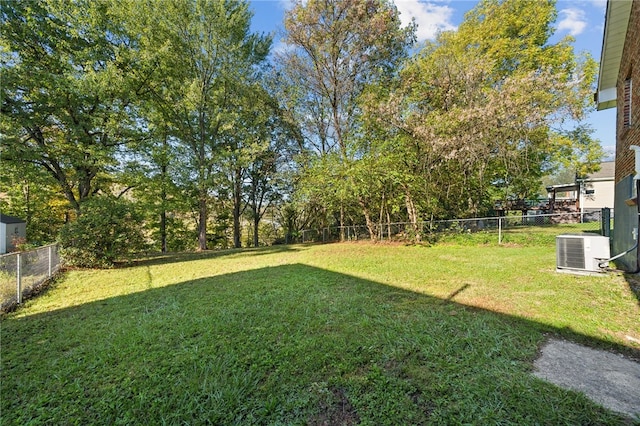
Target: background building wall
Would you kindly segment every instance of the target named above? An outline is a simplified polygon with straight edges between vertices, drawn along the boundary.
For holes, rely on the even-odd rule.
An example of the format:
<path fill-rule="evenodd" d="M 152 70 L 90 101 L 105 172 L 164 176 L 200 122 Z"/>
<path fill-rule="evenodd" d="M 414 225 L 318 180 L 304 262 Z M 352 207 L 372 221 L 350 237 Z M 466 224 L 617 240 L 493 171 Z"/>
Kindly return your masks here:
<path fill-rule="evenodd" d="M 581 208 L 588 209 L 600 209 L 605 207 L 614 208 L 614 183 L 612 179 L 607 181 L 603 181 L 585 182 L 585 191 L 594 191 L 591 194 L 587 193 L 582 195 L 581 202 Z"/>

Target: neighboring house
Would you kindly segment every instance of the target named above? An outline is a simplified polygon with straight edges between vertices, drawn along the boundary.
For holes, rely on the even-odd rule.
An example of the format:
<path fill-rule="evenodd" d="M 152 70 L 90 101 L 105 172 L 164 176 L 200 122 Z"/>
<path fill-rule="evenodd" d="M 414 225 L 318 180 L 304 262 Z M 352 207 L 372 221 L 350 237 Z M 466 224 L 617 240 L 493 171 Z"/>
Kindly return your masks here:
<path fill-rule="evenodd" d="M 599 211 L 604 208 L 614 208 L 614 190 L 615 164 L 612 160 L 611 162 L 604 162 L 600 164 L 600 170 L 582 179 L 576 179 L 575 183 L 555 185 L 546 187 L 549 201 L 548 208 L 550 213 L 560 211 L 572 211 L 584 213 Z"/>
<path fill-rule="evenodd" d="M 614 212 L 614 234 L 611 250 L 613 256 L 630 251 L 618 260 L 618 266 L 628 271 L 636 271 L 640 270 L 639 255 L 640 251 L 637 247 L 638 230 L 640 226 L 638 204 L 637 183 L 640 179 L 640 158 L 640 151 L 636 151 L 632 146 L 640 146 L 640 0 L 608 0 L 606 12 L 602 52 L 596 97 L 598 110 L 617 107 Z"/>
<path fill-rule="evenodd" d="M 615 174 L 615 162 L 611 161 L 609 162 L 604 162 L 600 164 L 600 170 L 587 176 L 586 178 L 577 180 L 579 188 L 579 197 L 578 204 L 581 211 L 588 212 L 602 209 L 603 208 L 614 208 Z"/>
<path fill-rule="evenodd" d="M 16 217 L 0 214 L 0 254 L 4 254 L 15 250 L 16 248 L 14 244 L 17 238 L 26 238 L 26 222 L 23 220 Z"/>

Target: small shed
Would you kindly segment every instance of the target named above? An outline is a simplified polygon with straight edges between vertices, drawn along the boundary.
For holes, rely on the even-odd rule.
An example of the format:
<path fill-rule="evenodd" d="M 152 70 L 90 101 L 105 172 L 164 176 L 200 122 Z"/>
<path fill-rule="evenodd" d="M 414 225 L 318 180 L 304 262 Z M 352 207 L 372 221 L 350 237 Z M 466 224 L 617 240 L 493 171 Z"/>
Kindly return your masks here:
<path fill-rule="evenodd" d="M 0 254 L 4 254 L 15 250 L 15 241 L 19 238 L 26 239 L 26 222 L 18 217 L 0 214 Z"/>

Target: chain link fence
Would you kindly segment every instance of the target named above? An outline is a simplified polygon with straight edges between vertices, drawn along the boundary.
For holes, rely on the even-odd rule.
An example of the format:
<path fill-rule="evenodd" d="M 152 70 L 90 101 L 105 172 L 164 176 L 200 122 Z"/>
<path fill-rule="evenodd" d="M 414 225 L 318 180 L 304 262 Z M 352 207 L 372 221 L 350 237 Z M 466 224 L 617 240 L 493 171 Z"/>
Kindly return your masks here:
<path fill-rule="evenodd" d="M 510 232 L 526 231 L 527 227 L 575 224 L 578 232 L 592 232 L 607 236 L 612 228 L 613 211 L 608 208 L 596 211 L 552 214 L 514 215 L 495 217 L 426 221 L 414 224 L 409 222 L 374 224 L 373 230 L 377 240 L 386 241 L 413 241 L 420 240 L 433 241 L 447 235 L 461 236 L 483 232 L 488 240 L 500 244 Z M 0 255 L 0 311 L 7 311 L 33 294 L 60 269 L 60 260 L 58 245 L 54 244 L 25 252 Z M 371 239 L 370 230 L 364 225 L 302 230 L 292 242 L 302 243 L 367 240 Z"/>
<path fill-rule="evenodd" d="M 448 234 L 469 234 L 479 232 L 495 234 L 495 242 L 501 243 L 504 235 L 510 231 L 535 226 L 547 226 L 575 224 L 581 232 L 591 232 L 609 236 L 614 212 L 610 209 L 603 209 L 594 211 L 551 214 L 507 215 L 509 216 L 460 219 L 425 221 L 414 224 L 409 222 L 374 224 L 373 230 L 377 240 L 386 241 L 413 241 L 417 239 L 435 239 Z M 363 224 L 354 226 L 332 227 L 320 229 L 309 229 L 300 232 L 297 243 L 369 240 L 371 236 L 370 230 Z"/>
<path fill-rule="evenodd" d="M 54 244 L 29 251 L 0 255 L 0 311 L 7 311 L 33 294 L 50 278 L 60 269 L 60 257 L 58 251 L 58 245 Z"/>

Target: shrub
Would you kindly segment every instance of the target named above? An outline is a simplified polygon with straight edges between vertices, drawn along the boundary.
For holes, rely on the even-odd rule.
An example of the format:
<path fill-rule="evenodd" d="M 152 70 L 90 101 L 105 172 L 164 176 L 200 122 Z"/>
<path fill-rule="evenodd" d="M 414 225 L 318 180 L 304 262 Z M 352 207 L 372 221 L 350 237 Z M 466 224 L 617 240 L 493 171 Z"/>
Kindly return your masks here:
<path fill-rule="evenodd" d="M 88 267 L 111 267 L 116 261 L 127 259 L 143 250 L 145 246 L 141 216 L 137 214 L 132 203 L 126 200 L 105 196 L 91 198 L 81 205 L 81 213 L 76 220 L 65 225 L 60 232 L 59 240 L 62 247 L 61 254 L 65 264 L 73 266 Z"/>

